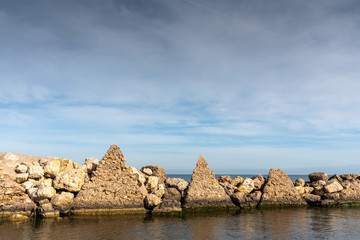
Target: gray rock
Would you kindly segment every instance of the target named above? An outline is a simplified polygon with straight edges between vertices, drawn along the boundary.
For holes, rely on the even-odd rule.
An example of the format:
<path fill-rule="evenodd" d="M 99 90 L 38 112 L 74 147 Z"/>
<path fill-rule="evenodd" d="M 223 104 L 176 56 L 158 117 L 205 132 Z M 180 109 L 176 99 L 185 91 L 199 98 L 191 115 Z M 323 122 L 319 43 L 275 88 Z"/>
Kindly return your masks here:
<path fill-rule="evenodd" d="M 149 194 L 145 196 L 144 203 L 146 205 L 144 205 L 146 209 L 151 210 L 157 206 L 159 206 L 160 205 L 162 201 L 161 202 L 161 198 L 160 198 L 154 194 Z"/>
<path fill-rule="evenodd" d="M 249 194 L 246 194 L 246 192 L 235 192 L 235 193 L 231 195 L 231 199 L 235 205 L 241 208 L 248 207 L 256 207 L 260 201 L 261 199 L 261 195 L 262 195 L 261 191 L 255 191 Z"/>
<path fill-rule="evenodd" d="M 175 188 L 165 188 L 164 199 L 171 200 L 179 201 L 180 203 L 181 199 L 181 193 Z"/>
<path fill-rule="evenodd" d="M 170 187 L 174 187 L 176 188 L 181 192 L 187 189 L 187 188 L 189 184 L 186 180 L 179 178 L 167 178 L 165 182 L 166 186 Z"/>

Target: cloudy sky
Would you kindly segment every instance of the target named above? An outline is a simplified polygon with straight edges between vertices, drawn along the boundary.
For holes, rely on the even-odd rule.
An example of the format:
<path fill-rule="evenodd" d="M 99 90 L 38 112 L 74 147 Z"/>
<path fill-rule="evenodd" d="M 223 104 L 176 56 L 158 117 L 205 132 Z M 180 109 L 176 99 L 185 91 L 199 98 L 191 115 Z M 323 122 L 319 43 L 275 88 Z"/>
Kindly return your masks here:
<path fill-rule="evenodd" d="M 360 3 L 355 0 L 288 1 L 282 0 L 84 0 L 51 1 L 47 0 L 1 0 L 0 8 L 0 152 L 14 152 L 38 156 L 52 155 L 69 158 L 82 163 L 86 157 L 102 157 L 111 144 L 119 145 L 127 159 L 127 165 L 139 167 L 150 164 L 163 166 L 168 173 L 191 173 L 199 154 L 203 154 L 212 169 L 217 173 L 265 173 L 271 168 L 281 168 L 290 173 L 305 173 L 318 170 L 341 173 L 360 172 Z"/>

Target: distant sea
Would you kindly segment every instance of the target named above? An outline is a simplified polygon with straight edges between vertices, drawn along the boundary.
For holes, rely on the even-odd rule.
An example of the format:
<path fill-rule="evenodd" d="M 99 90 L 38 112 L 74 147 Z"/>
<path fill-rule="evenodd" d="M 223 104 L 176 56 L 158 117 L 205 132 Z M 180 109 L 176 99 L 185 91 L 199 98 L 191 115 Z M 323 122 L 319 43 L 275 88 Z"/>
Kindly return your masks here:
<path fill-rule="evenodd" d="M 165 174 L 170 178 L 181 178 L 189 182 L 191 181 L 191 174 Z M 232 179 L 238 176 L 245 178 L 247 177 L 250 178 L 259 174 L 221 174 L 216 174 L 215 177 L 217 178 L 224 175 L 228 175 L 231 176 Z M 298 178 L 301 178 L 305 180 L 305 181 L 309 181 L 308 175 L 288 175 L 292 181 L 294 181 Z M 266 174 L 260 174 L 265 177 L 267 180 L 268 175 Z"/>

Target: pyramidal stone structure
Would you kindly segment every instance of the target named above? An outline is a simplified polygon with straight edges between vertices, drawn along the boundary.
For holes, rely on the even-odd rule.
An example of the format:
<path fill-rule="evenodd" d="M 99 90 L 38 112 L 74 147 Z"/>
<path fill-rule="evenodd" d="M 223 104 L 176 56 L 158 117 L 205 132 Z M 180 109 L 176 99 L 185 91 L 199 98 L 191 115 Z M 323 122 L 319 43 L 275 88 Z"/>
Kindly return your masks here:
<path fill-rule="evenodd" d="M 119 147 L 115 145 L 112 145 L 100 162 L 96 170 L 92 174 L 90 180 L 83 185 L 82 189 L 76 197 L 74 201 L 73 209 L 74 213 L 78 212 L 83 213 L 90 209 L 93 213 L 94 209 L 101 211 L 103 209 L 110 209 L 126 211 L 145 211 L 143 201 L 147 191 L 145 187 L 139 178 L 139 174 L 132 171 L 132 168 L 125 166 L 125 159 Z"/>
<path fill-rule="evenodd" d="M 183 207 L 188 208 L 204 207 L 219 206 L 234 206 L 230 198 L 226 193 L 222 186 L 218 182 L 215 178 L 215 174 L 212 170 L 207 167 L 208 164 L 202 155 L 199 156 L 196 167 L 193 172 L 191 181 L 188 188 L 186 198 L 185 196 Z"/>

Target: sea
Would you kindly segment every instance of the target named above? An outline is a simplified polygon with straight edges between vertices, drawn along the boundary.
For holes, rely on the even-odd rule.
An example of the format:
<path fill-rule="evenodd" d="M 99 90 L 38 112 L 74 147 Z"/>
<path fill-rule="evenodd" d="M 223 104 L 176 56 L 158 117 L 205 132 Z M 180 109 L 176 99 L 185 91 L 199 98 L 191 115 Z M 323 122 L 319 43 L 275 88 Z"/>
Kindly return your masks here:
<path fill-rule="evenodd" d="M 160 216 L 147 214 L 100 216 L 70 216 L 59 219 L 38 219 L 25 222 L 12 223 L 6 220 L 0 220 L 0 239 L 8 240 L 17 239 L 30 240 L 37 239 L 41 240 L 56 239 L 100 239 L 104 240 L 111 239 L 237 239 L 345 239 L 360 239 L 360 208 L 353 207 L 349 208 L 314 208 L 255 209 L 233 210 L 217 212 L 185 213 L 181 215 L 167 216 Z M 192 176 L 172 175 L 167 177 L 181 176 L 187 180 Z M 289 176 L 294 180 L 300 176 L 306 179 L 304 175 Z M 248 175 L 238 175 L 244 177 Z"/>

